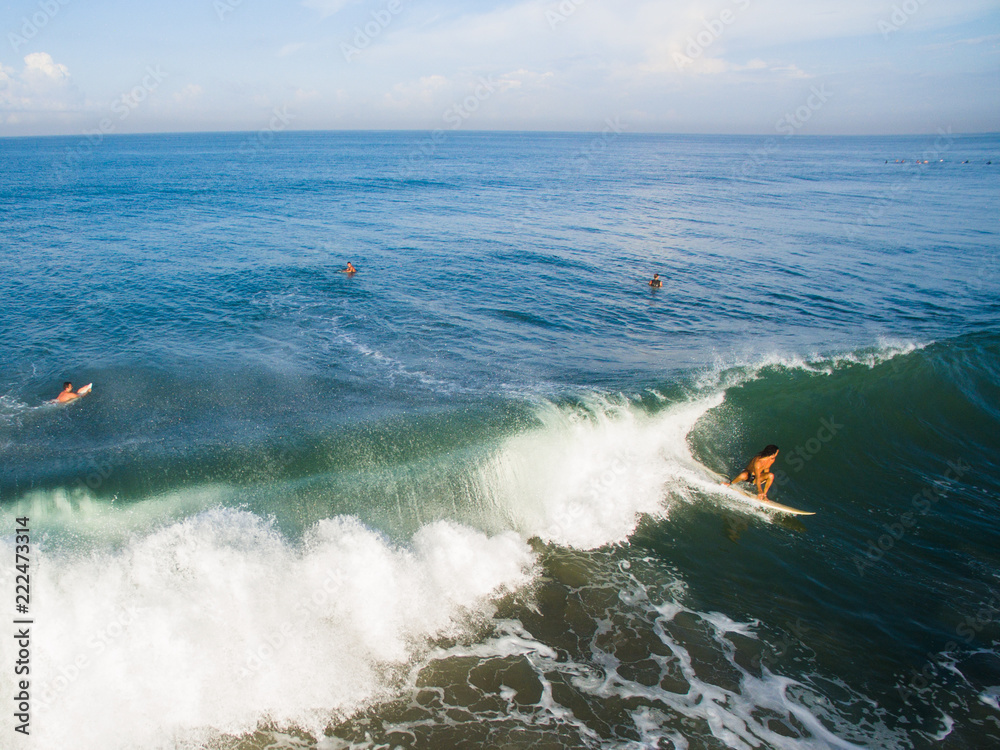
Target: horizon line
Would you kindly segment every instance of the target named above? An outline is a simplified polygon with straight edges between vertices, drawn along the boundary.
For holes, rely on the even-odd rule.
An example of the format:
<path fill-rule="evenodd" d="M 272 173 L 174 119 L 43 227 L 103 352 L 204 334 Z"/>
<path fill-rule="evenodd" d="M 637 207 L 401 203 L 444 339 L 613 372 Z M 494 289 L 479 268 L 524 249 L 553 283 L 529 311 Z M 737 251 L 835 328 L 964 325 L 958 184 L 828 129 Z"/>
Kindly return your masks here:
<path fill-rule="evenodd" d="M 977 137 L 1000 136 L 1000 131 L 942 132 L 940 128 L 934 132 L 819 134 L 779 133 L 676 132 L 656 131 L 616 131 L 616 136 L 712 137 L 779 138 L 785 139 L 860 138 L 900 138 L 931 137 L 946 134 L 953 137 Z M 276 135 L 297 134 L 340 133 L 372 133 L 425 134 L 439 132 L 457 135 L 491 134 L 570 135 L 607 135 L 607 129 L 579 131 L 575 130 L 455 129 L 432 128 L 426 129 L 402 128 L 337 128 L 287 129 L 277 132 L 263 129 Z M 180 130 L 144 131 L 132 133 L 102 133 L 101 138 L 117 138 L 161 136 L 208 135 L 243 135 L 261 132 L 260 128 L 247 130 Z M 0 135 L 0 140 L 60 138 L 93 138 L 93 133 L 68 134 Z"/>

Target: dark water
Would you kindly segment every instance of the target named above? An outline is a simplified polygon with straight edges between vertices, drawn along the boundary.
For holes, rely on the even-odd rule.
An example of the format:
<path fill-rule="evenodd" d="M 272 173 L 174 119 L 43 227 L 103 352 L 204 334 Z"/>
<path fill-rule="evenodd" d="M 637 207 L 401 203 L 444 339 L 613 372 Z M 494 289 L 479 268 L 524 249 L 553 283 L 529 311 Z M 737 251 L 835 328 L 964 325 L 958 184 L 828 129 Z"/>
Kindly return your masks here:
<path fill-rule="evenodd" d="M 31 518 L 31 739 L 15 735 L 9 710 L 0 721 L 0 747 L 149 748 L 531 747 L 658 748 L 990 747 L 1000 741 L 1000 275 L 1000 137 L 764 139 L 536 134 L 294 134 L 263 143 L 245 134 L 0 141 L 0 516 L 7 553 L 4 611 L 14 615 L 14 518 Z M 718 484 L 768 442 L 781 446 L 771 498 L 817 514 L 800 517 L 763 513 Z M 92 396 L 64 407 L 47 404 L 65 380 L 95 384 Z M 15 691 L 11 637 L 0 638 L 4 695 Z"/>

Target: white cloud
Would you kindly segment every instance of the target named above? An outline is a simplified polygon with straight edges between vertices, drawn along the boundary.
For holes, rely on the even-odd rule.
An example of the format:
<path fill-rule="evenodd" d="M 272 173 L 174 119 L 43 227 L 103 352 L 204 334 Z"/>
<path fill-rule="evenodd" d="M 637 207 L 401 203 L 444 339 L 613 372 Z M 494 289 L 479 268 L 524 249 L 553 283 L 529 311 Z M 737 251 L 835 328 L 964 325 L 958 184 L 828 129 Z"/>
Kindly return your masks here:
<path fill-rule="evenodd" d="M 37 52 L 24 57 L 24 68 L 19 73 L 13 68 L 7 68 L 0 65 L 0 110 L 26 112 L 57 112 L 78 109 L 82 104 L 82 100 L 70 77 L 70 72 L 66 66 L 55 62 L 49 53 Z"/>
<path fill-rule="evenodd" d="M 525 0 L 484 11 L 420 20 L 411 17 L 411 25 L 378 42 L 378 57 L 386 68 L 402 65 L 432 67 L 439 71 L 470 72 L 487 75 L 514 68 L 504 81 L 507 87 L 523 90 L 532 85 L 579 87 L 585 78 L 591 91 L 612 83 L 619 89 L 650 86 L 650 76 L 717 76 L 751 70 L 768 71 L 785 78 L 801 67 L 801 61 L 785 59 L 767 63 L 741 49 L 752 43 L 750 28 L 759 29 L 759 18 L 753 17 L 761 5 L 781 6 L 781 13 L 794 16 L 794 7 L 789 0 L 698 0 L 678 3 L 659 0 L 620 0 L 614 4 L 592 1 L 571 5 L 575 9 L 553 28 L 547 16 L 565 5 L 551 0 Z M 800 26 L 789 24 L 781 43 L 794 41 L 793 30 Z M 824 6 L 823 14 L 838 7 L 832 0 L 815 0 Z M 545 70 L 544 80 L 533 80 L 529 71 Z M 796 23 L 801 25 L 808 14 L 800 12 Z M 818 22 L 808 35 L 826 26 Z M 862 0 L 840 0 L 855 6 Z M 738 59 L 731 48 L 741 46 Z"/>
<path fill-rule="evenodd" d="M 27 80 L 36 83 L 53 84 L 57 85 L 69 78 L 69 69 L 64 65 L 55 63 L 50 54 L 41 52 L 26 55 L 24 61 L 26 66 L 22 76 Z"/>
<path fill-rule="evenodd" d="M 869 0 L 711 0 L 631 0 L 567 2 L 556 0 L 526 0 L 496 5 L 482 12 L 471 7 L 463 13 L 419 19 L 416 5 L 407 28 L 394 28 L 394 36 L 379 40 L 379 53 L 446 71 L 477 63 L 480 72 L 491 60 L 495 68 L 514 67 L 560 71 L 560 63 L 587 51 L 637 75 L 690 73 L 717 74 L 738 71 L 742 62 L 777 48 L 784 60 L 774 65 L 804 67 L 804 61 L 787 50 L 817 41 L 869 36 L 879 39 L 878 23 L 892 13 L 892 2 L 873 3 Z M 955 0 L 948 4 L 922 4 L 906 28 L 947 23 L 982 12 L 991 0 Z M 556 11 L 565 19 L 553 27 L 548 17 Z M 677 54 L 690 58 L 693 64 L 680 69 Z M 318 3 L 344 0 L 308 0 Z"/>
<path fill-rule="evenodd" d="M 494 84 L 464 128 L 600 129 L 606 117 L 622 116 L 632 129 L 687 129 L 691 131 L 772 132 L 775 118 L 796 105 L 812 84 L 824 81 L 837 86 L 837 102 L 809 124 L 829 131 L 878 127 L 878 111 L 895 112 L 911 81 L 936 75 L 934 89 L 921 80 L 909 108 L 940 117 L 935 98 L 968 103 L 978 122 L 996 112 L 995 62 L 998 52 L 995 0 L 923 1 L 887 42 L 878 27 L 902 0 L 546 0 L 518 0 L 402 2 L 404 10 L 368 40 L 361 57 L 344 60 L 343 44 L 350 44 L 388 0 L 298 0 L 296 23 L 306 19 L 307 27 L 289 31 L 288 9 L 266 4 L 225 28 L 219 52 L 174 49 L 137 27 L 132 34 L 145 42 L 117 49 L 113 58 L 76 63 L 56 46 L 0 69 L 0 120 L 19 117 L 24 133 L 48 111 L 49 130 L 65 129 L 73 112 L 81 126 L 90 127 L 121 84 L 122 70 L 142 70 L 149 55 L 178 72 L 170 94 L 143 108 L 144 127 L 169 127 L 180 118 L 194 129 L 199 121 L 243 128 L 277 100 L 302 107 L 301 126 L 434 127 L 450 109 L 477 94 L 482 78 Z M 60 60 L 68 62 L 87 89 L 87 101 L 77 95 L 73 77 Z M 957 90 L 978 92 L 980 96 L 950 97 Z M 549 20 L 555 10 L 563 15 L 558 25 Z"/>

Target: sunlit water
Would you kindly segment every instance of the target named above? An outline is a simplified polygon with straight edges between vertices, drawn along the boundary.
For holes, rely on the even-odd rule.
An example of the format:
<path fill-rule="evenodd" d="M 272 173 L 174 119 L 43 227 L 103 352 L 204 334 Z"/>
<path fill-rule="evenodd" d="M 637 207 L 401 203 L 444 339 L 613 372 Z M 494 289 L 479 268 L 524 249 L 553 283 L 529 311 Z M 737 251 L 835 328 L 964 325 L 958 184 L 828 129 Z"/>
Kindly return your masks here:
<path fill-rule="evenodd" d="M 84 149 L 78 139 L 0 139 L 0 419 L 3 609 L 13 621 L 15 518 L 31 518 L 31 737 L 17 735 L 11 710 L 0 713 L 0 747 L 75 748 L 523 747 L 662 748 L 988 747 L 1000 741 L 1000 533 L 1000 281 L 998 255 L 1000 137 L 778 139 L 455 133 L 427 148 L 428 135 L 293 133 L 247 148 L 247 134 L 117 137 Z M 817 514 L 799 518 L 766 513 L 718 483 L 768 442 L 780 445 L 773 499 Z M 12 624 L 0 642 L 0 685 L 13 695 L 15 650 Z M 95 391 L 68 407 L 49 404 L 66 379 Z"/>

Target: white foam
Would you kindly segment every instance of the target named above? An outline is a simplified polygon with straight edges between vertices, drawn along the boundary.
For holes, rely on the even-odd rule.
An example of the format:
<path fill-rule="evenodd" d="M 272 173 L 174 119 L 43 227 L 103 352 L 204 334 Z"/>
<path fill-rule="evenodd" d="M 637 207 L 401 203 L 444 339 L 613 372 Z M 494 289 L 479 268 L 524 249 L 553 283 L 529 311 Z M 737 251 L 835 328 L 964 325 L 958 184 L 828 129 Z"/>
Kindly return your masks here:
<path fill-rule="evenodd" d="M 15 426 L 20 426 L 26 416 L 38 412 L 47 408 L 51 408 L 55 403 L 54 401 L 46 402 L 36 406 L 32 406 L 8 394 L 0 395 L 0 425 Z"/>
<path fill-rule="evenodd" d="M 678 404 L 651 416 L 626 400 L 594 396 L 581 406 L 540 405 L 538 412 L 539 426 L 510 438 L 481 465 L 479 481 L 485 501 L 509 518 L 509 522 L 526 536 L 586 550 L 626 540 L 634 531 L 642 514 L 660 516 L 668 511 L 667 493 L 682 491 L 691 480 L 704 476 L 704 471 L 691 454 L 686 441 L 687 434 L 705 412 L 723 402 L 721 393 L 695 401 Z"/>
<path fill-rule="evenodd" d="M 954 719 L 949 715 L 947 713 L 941 712 L 941 716 L 942 728 L 936 735 L 931 735 L 931 739 L 936 742 L 943 742 L 953 731 L 955 724 Z"/>
<path fill-rule="evenodd" d="M 978 700 L 985 705 L 989 706 L 998 711 L 1000 711 L 1000 689 L 998 686 L 992 686 L 978 695 Z"/>
<path fill-rule="evenodd" d="M 394 546 L 353 518 L 341 517 L 316 524 L 301 543 L 291 543 L 266 522 L 246 511 L 219 509 L 138 536 L 122 548 L 87 553 L 33 551 L 32 735 L 23 748 L 163 748 L 203 742 L 218 734 L 239 734 L 254 730 L 262 720 L 305 729 L 320 737 L 329 720 L 392 694 L 409 661 L 429 647 L 429 639 L 466 633 L 470 624 L 493 614 L 492 598 L 529 582 L 535 558 L 526 544 L 511 533 L 491 537 L 454 523 L 440 522 L 421 528 L 407 547 Z M 0 663 L 12 664 L 11 638 L 0 640 Z M 13 671 L 1 671 L 0 692 L 12 695 Z M 1 736 L 13 737 L 10 711 L 0 721 Z M 4 556 L 13 559 L 12 538 L 3 545 Z M 10 572 L 2 571 L 7 586 L 12 584 Z"/>
<path fill-rule="evenodd" d="M 749 749 L 766 747 L 795 750 L 830 748 L 857 750 L 866 746 L 898 750 L 911 744 L 904 732 L 890 729 L 881 718 L 880 706 L 835 678 L 805 675 L 802 682 L 772 673 L 767 668 L 746 670 L 746 651 L 738 658 L 738 646 L 729 635 L 738 633 L 742 639 L 759 640 L 757 621 L 739 622 L 718 613 L 700 613 L 665 592 L 683 591 L 685 587 L 660 580 L 651 594 L 632 574 L 630 566 L 619 566 L 626 580 L 614 575 L 603 584 L 624 594 L 614 623 L 591 610 L 596 627 L 576 658 L 540 642 L 517 620 L 496 621 L 496 635 L 474 644 L 437 649 L 412 670 L 407 686 L 415 719 L 381 726 L 376 737 L 368 738 L 357 747 L 384 747 L 388 732 L 407 734 L 451 723 L 450 708 L 463 714 L 466 697 L 450 699 L 442 686 L 417 679 L 431 662 L 459 659 L 458 674 L 467 669 L 469 656 L 484 665 L 496 659 L 514 659 L 529 666 L 542 689 L 533 706 L 514 703 L 515 688 L 503 683 L 494 693 L 508 704 L 500 714 L 504 726 L 546 731 L 566 729 L 564 736 L 578 736 L 582 743 L 633 749 L 660 747 L 668 739 L 678 748 L 704 744 L 707 734 L 729 747 Z M 657 636 L 671 655 L 649 654 L 676 686 L 679 671 L 688 690 L 676 693 L 657 680 L 638 682 L 625 676 L 615 648 L 619 639 L 606 637 L 622 627 L 622 619 L 632 628 Z M 599 705 L 632 705 L 629 715 L 640 741 L 607 741 L 596 734 L 592 723 L 555 699 L 554 684 L 572 684 L 578 700 Z M 680 612 L 687 614 L 681 633 L 702 622 L 707 641 L 697 638 L 697 649 L 692 649 L 667 625 Z M 721 685 L 710 680 L 724 662 L 725 672 L 738 677 Z M 432 705 L 416 696 L 425 690 L 436 694 Z M 832 686 L 838 697 L 835 703 L 823 695 Z M 491 692 L 472 683 L 469 690 Z M 488 711 L 489 721 L 496 721 L 499 715 Z M 863 725 L 858 727 L 858 715 L 864 716 Z M 450 673 L 447 665 L 436 673 Z M 590 584 L 601 586 L 600 576 Z"/>
<path fill-rule="evenodd" d="M 641 684 L 621 676 L 619 660 L 596 645 L 603 629 L 599 628 L 590 646 L 590 661 L 582 663 L 555 656 L 548 647 L 536 641 L 517 623 L 501 623 L 502 634 L 471 647 L 457 647 L 433 653 L 432 660 L 474 656 L 483 660 L 515 654 L 524 656 L 544 689 L 534 712 L 521 712 L 515 717 L 528 725 L 570 724 L 583 736 L 592 736 L 592 729 L 552 698 L 551 678 L 559 673 L 581 693 L 604 701 L 610 699 L 647 704 L 629 713 L 644 742 L 626 747 L 658 747 L 662 739 L 671 739 L 677 747 L 687 747 L 687 740 L 676 730 L 679 715 L 689 727 L 702 727 L 728 747 L 749 749 L 764 747 L 803 750 L 826 748 L 860 750 L 864 745 L 845 739 L 854 727 L 830 710 L 829 702 L 811 687 L 765 670 L 759 676 L 746 671 L 734 658 L 735 647 L 726 634 L 733 632 L 755 639 L 754 623 L 740 623 L 699 613 L 673 601 L 657 605 L 638 591 L 632 599 L 655 610 L 684 611 L 693 618 L 713 625 L 717 658 L 725 659 L 733 670 L 740 674 L 739 689 L 735 691 L 712 683 L 698 675 L 705 656 L 694 657 L 685 645 L 657 626 L 655 630 L 673 657 L 672 661 L 690 688 L 682 695 L 655 685 Z M 865 730 L 876 740 L 874 747 L 903 748 L 907 744 L 884 726 L 875 722 Z M 809 730 L 805 736 L 795 737 L 774 731 L 768 721 L 769 714 L 792 719 Z M 509 632 L 517 632 L 516 649 L 510 649 Z M 846 685 L 838 685 L 844 693 L 853 694 Z"/>
<path fill-rule="evenodd" d="M 739 623 L 731 619 L 727 616 L 718 612 L 702 613 L 702 618 L 711 624 L 719 634 L 724 635 L 729 633 L 733 633 L 749 637 L 752 635 L 752 628 L 759 625 L 759 621 L 755 621 L 748 623 Z"/>
<path fill-rule="evenodd" d="M 769 369 L 797 370 L 814 374 L 829 375 L 846 366 L 857 365 L 873 368 L 897 357 L 906 355 L 924 348 L 932 342 L 918 342 L 880 338 L 875 346 L 842 352 L 826 353 L 815 352 L 805 356 L 774 353 L 760 353 L 738 356 L 716 357 L 713 366 L 702 373 L 697 382 L 698 388 L 711 390 L 738 386 L 759 378 L 763 371 Z"/>

